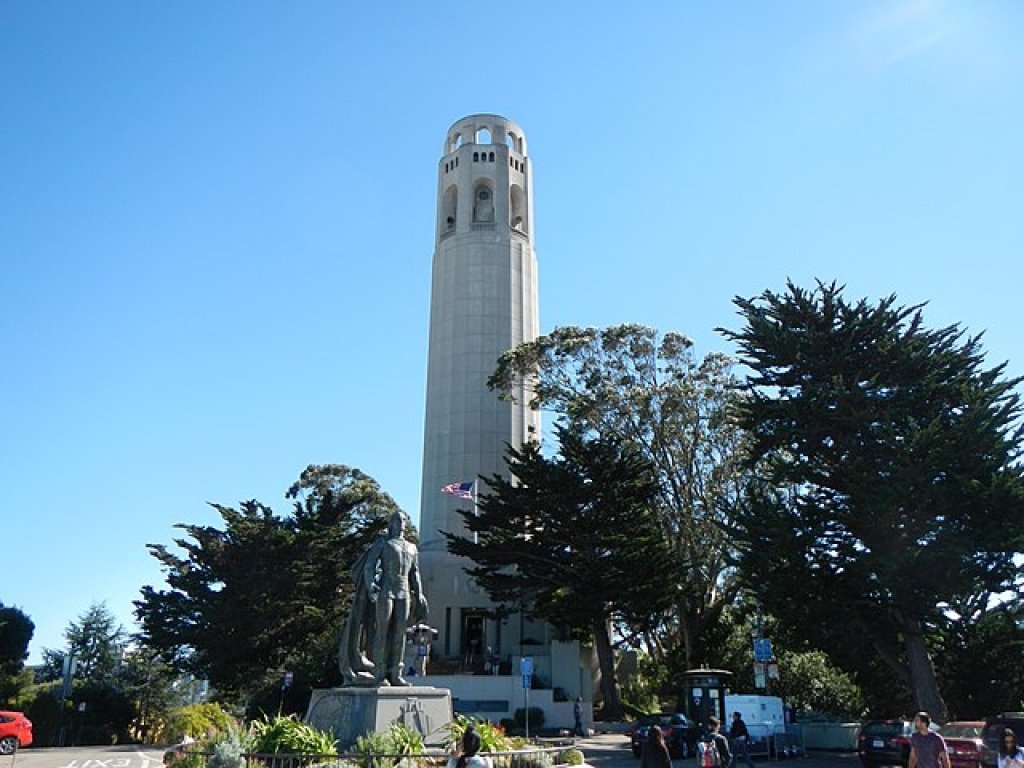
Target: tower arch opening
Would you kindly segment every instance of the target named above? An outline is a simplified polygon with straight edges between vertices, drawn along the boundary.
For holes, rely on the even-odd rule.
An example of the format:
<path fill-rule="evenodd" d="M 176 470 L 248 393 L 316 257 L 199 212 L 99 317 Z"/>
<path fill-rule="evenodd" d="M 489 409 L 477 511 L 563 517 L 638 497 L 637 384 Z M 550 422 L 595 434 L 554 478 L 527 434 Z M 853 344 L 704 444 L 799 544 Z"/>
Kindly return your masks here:
<path fill-rule="evenodd" d="M 515 184 L 510 185 L 509 200 L 509 225 L 511 229 L 524 233 L 528 233 L 527 209 L 525 193 L 521 186 Z"/>
<path fill-rule="evenodd" d="M 489 180 L 481 180 L 476 183 L 474 190 L 473 223 L 492 223 L 494 220 L 494 208 L 493 189 Z"/>
<path fill-rule="evenodd" d="M 444 195 L 442 209 L 442 233 L 447 234 L 455 231 L 457 222 L 458 192 L 457 186 L 453 184 L 446 189 Z"/>
<path fill-rule="evenodd" d="M 476 132 L 475 143 L 480 144 L 492 144 L 492 133 L 489 127 L 478 128 Z"/>

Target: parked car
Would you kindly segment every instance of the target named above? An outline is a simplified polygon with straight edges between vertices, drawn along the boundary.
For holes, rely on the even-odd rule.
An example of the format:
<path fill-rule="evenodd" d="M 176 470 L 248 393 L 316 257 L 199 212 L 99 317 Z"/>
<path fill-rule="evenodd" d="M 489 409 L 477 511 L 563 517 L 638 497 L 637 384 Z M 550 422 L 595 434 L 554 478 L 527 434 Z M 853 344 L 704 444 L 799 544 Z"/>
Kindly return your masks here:
<path fill-rule="evenodd" d="M 1006 728 L 1010 728 L 1017 734 L 1018 744 L 1024 745 L 1024 712 L 1007 712 L 995 717 L 986 718 L 982 738 L 984 746 L 982 761 L 983 768 L 993 768 L 996 764 L 998 751 L 1001 739 Z"/>
<path fill-rule="evenodd" d="M 18 748 L 27 746 L 32 743 L 32 723 L 23 713 L 14 711 L 0 711 L 0 754 L 7 755 L 13 754 Z"/>
<path fill-rule="evenodd" d="M 660 727 L 664 735 L 671 757 L 678 759 L 685 759 L 696 753 L 696 746 L 700 733 L 700 728 L 683 714 L 675 713 L 658 714 L 641 716 L 629 731 L 632 752 L 635 757 L 641 757 L 643 746 L 652 727 Z"/>
<path fill-rule="evenodd" d="M 985 725 L 984 721 L 952 721 L 943 726 L 940 731 L 947 745 L 947 751 L 953 768 L 980 768 L 985 747 L 982 738 Z"/>
<path fill-rule="evenodd" d="M 858 736 L 858 754 L 863 768 L 876 768 L 883 765 L 895 765 L 906 766 L 909 760 L 910 748 L 910 735 L 914 732 L 912 720 L 870 720 L 862 726 Z M 933 723 L 930 730 L 939 731 L 938 727 Z"/>

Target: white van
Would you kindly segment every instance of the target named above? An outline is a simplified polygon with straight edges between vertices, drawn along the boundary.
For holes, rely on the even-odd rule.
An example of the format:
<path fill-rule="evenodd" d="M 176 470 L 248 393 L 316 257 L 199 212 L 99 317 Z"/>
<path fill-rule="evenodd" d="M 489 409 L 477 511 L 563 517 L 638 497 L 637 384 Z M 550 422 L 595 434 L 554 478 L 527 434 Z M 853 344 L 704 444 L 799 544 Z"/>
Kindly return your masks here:
<path fill-rule="evenodd" d="M 778 697 L 749 694 L 726 694 L 724 701 L 726 718 L 722 725 L 722 734 L 727 734 L 732 721 L 733 712 L 739 712 L 749 731 L 749 752 L 753 755 L 766 755 L 770 753 L 773 737 L 787 733 L 782 699 Z"/>

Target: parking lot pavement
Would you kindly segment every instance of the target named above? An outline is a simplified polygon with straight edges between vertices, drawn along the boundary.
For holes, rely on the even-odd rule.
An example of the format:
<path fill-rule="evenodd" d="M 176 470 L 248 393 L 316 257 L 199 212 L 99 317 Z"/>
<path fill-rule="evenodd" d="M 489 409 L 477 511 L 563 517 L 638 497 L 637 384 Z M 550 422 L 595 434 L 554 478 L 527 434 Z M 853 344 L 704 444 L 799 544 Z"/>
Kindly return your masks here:
<path fill-rule="evenodd" d="M 577 747 L 583 751 L 587 764 L 600 768 L 639 768 L 639 760 L 633 757 L 627 737 L 620 733 L 597 733 L 597 734 L 577 740 Z M 764 758 L 755 759 L 755 766 L 767 768 L 861 768 L 856 752 L 813 752 L 802 758 L 789 758 L 776 761 Z M 695 758 L 682 761 L 673 759 L 673 765 L 682 768 L 696 768 Z M 747 768 L 742 763 L 736 768 Z"/>

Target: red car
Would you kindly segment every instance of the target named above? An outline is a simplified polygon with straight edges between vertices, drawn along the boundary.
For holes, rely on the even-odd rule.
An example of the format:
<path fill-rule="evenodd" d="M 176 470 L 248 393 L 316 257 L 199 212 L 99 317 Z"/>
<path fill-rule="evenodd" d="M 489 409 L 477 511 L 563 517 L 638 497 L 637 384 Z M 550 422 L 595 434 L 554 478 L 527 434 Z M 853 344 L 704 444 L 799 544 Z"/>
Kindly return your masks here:
<path fill-rule="evenodd" d="M 0 754 L 5 755 L 13 754 L 18 748 L 30 745 L 32 741 L 32 724 L 22 712 L 6 711 L 0 711 Z"/>
<path fill-rule="evenodd" d="M 952 768 L 980 768 L 985 747 L 982 737 L 985 723 L 981 721 L 952 721 L 942 727 L 940 732 L 945 741 Z"/>

